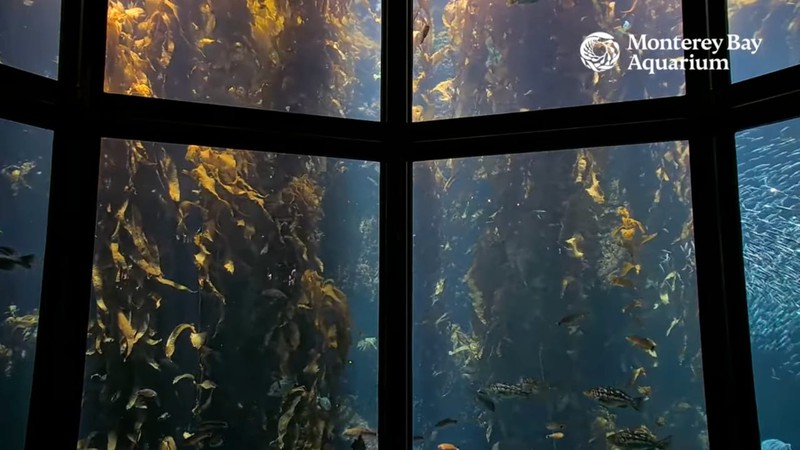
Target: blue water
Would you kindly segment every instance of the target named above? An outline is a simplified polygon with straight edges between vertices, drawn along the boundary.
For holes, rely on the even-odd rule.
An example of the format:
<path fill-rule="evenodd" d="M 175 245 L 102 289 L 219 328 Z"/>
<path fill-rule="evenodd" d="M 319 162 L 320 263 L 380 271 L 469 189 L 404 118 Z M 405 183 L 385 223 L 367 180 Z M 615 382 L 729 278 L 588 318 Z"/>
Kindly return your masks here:
<path fill-rule="evenodd" d="M 668 143 L 587 150 L 596 174 L 586 173 L 576 183 L 577 150 L 417 163 L 414 170 L 413 343 L 414 434 L 424 437 L 417 445 L 426 450 L 445 442 L 469 449 L 510 448 L 570 447 L 592 441 L 589 448 L 606 449 L 605 433 L 645 425 L 660 439 L 671 436 L 677 449 L 705 449 L 707 445 L 692 237 L 684 233 L 690 210 L 688 175 L 685 164 L 688 150 L 685 144 Z M 613 236 L 621 221 L 617 208 L 624 207 L 654 238 L 633 250 L 641 272 L 629 274 L 632 286 L 612 287 L 607 280 L 631 260 Z M 522 376 L 540 379 L 552 385 L 552 390 L 528 400 L 499 400 L 493 413 L 476 402 L 476 390 L 494 382 L 517 383 Z M 614 409 L 613 423 L 603 422 L 605 411 L 582 393 L 588 388 L 613 386 L 638 397 L 640 388 L 651 387 L 641 412 Z M 655 359 L 625 340 L 631 336 L 651 337 L 658 345 Z M 558 323 L 561 318 L 580 311 L 588 315 L 573 332 Z M 549 440 L 548 421 L 565 425 L 563 441 Z M 605 198 L 594 201 L 587 191 L 596 175 Z M 568 240 L 578 233 L 583 239 L 578 246 L 581 256 L 571 252 Z M 434 424 L 447 417 L 459 421 L 453 426 L 436 430 Z M 639 299 L 643 307 L 627 315 L 621 309 Z M 635 367 L 647 371 L 632 387 L 629 382 Z M 657 169 L 665 171 L 672 183 L 658 182 Z M 477 302 L 471 284 L 481 291 L 482 303 Z M 665 153 L 675 164 L 662 163 Z"/>
<path fill-rule="evenodd" d="M 758 0 L 738 11 L 731 11 L 729 19 L 729 32 L 743 38 L 757 38 L 762 39 L 760 47 L 756 51 L 731 50 L 730 57 L 731 78 L 733 82 L 737 82 L 800 64 L 800 9 L 795 3 L 765 0 Z M 737 3 L 732 0 L 728 3 Z"/>
<path fill-rule="evenodd" d="M 800 302 L 800 259 L 798 235 L 800 227 L 800 118 L 788 121 L 764 126 L 738 133 L 736 142 L 739 169 L 741 213 L 754 372 L 761 439 L 779 439 L 790 444 L 800 445 L 800 416 L 795 412 L 800 400 Z"/>
<path fill-rule="evenodd" d="M 31 72 L 35 74 L 54 79 L 58 76 L 60 16 L 61 0 L 9 0 L 0 3 L 0 63 Z"/>
<path fill-rule="evenodd" d="M 379 192 L 378 185 L 380 178 L 379 164 L 345 160 L 340 163 L 351 176 L 341 178 L 340 182 L 329 186 L 326 194 L 328 201 L 322 204 L 327 213 L 320 226 L 325 234 L 321 249 L 322 259 L 327 262 L 331 275 L 340 274 L 346 279 L 343 290 L 348 296 L 354 326 L 352 331 L 354 346 L 361 339 L 378 336 L 378 309 L 379 305 L 377 280 L 379 264 Z M 377 349 L 363 351 L 355 347 L 350 350 L 350 364 L 345 375 L 344 390 L 355 398 L 355 408 L 363 419 L 371 426 L 377 428 L 378 415 L 378 354 Z"/>
<path fill-rule="evenodd" d="M 41 292 L 42 266 L 45 248 L 52 144 L 52 132 L 0 119 L 0 171 L 10 172 L 9 166 L 22 166 L 26 161 L 36 164 L 24 178 L 27 186 L 17 182 L 16 190 L 8 176 L 0 173 L 0 246 L 11 246 L 21 254 L 34 254 L 36 259 L 33 267 L 27 270 L 18 268 L 12 271 L 0 271 L 0 345 L 14 348 L 20 335 L 2 322 L 9 317 L 9 306 L 16 305 L 18 316 L 34 313 L 39 306 Z M 11 450 L 22 450 L 24 442 L 32 378 L 34 352 L 30 350 L 36 344 L 34 339 L 25 348 L 17 347 L 10 369 L 4 373 L 6 367 L 0 358 L 0 401 L 4 406 L 0 419 L 0 448 Z"/>

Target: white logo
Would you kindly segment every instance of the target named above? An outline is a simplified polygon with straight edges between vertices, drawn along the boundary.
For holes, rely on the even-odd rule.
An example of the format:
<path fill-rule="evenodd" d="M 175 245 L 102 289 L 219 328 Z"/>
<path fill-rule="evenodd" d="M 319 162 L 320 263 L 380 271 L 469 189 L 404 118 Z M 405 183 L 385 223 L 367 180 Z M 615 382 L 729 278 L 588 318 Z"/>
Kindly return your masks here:
<path fill-rule="evenodd" d="M 596 72 L 603 72 L 612 68 L 616 65 L 620 55 L 620 48 L 618 44 L 610 34 L 603 32 L 596 32 L 587 36 L 583 41 L 580 47 L 580 56 L 584 65 Z"/>

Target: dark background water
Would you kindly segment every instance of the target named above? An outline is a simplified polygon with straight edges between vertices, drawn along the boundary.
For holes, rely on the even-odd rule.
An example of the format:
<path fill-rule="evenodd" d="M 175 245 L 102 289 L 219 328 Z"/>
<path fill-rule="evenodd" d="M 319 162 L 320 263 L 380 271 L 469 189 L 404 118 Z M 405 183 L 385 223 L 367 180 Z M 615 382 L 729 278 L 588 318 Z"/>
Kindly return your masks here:
<path fill-rule="evenodd" d="M 36 166 L 25 178 L 32 189 L 21 186 L 15 197 L 9 179 L 0 175 L 0 246 L 11 246 L 21 254 L 34 254 L 36 259 L 33 268 L 29 270 L 0 271 L 0 320 L 5 320 L 8 307 L 13 304 L 17 306 L 19 315 L 28 314 L 40 304 L 42 265 L 45 247 L 52 143 L 52 132 L 0 119 L 0 170 L 10 165 L 19 165 L 25 161 L 35 162 Z M 33 352 L 21 363 L 17 364 L 9 379 L 0 373 L 0 417 L 0 448 L 14 450 L 23 448 L 33 370 Z"/>
<path fill-rule="evenodd" d="M 4 64 L 50 78 L 57 79 L 58 71 L 58 65 L 60 18 L 61 0 L 5 0 L 0 5 L 0 61 Z"/>
<path fill-rule="evenodd" d="M 459 160 L 456 180 L 445 193 L 421 163 L 417 164 L 414 181 L 413 352 L 414 433 L 425 434 L 442 418 L 456 418 L 460 423 L 437 432 L 436 438 L 421 444 L 424 450 L 449 441 L 462 448 L 487 449 L 499 441 L 501 448 L 537 448 L 554 444 L 545 440 L 547 421 L 566 423 L 568 437 L 556 446 L 587 444 L 596 405 L 581 394 L 584 389 L 599 386 L 625 387 L 633 367 L 644 366 L 648 375 L 638 384 L 652 386 L 655 392 L 640 414 L 627 410 L 618 412 L 617 429 L 647 424 L 658 436 L 673 435 L 675 447 L 686 449 L 702 448 L 701 437 L 705 429 L 702 385 L 689 367 L 699 345 L 696 293 L 690 272 L 684 272 L 686 296 L 654 310 L 659 295 L 650 287 L 639 290 L 588 288 L 581 309 L 589 312 L 590 318 L 581 326 L 582 336 L 569 336 L 555 325 L 574 305 L 557 294 L 564 276 L 576 273 L 563 270 L 563 240 L 573 232 L 559 238 L 559 227 L 569 228 L 569 219 L 580 223 L 609 223 L 597 216 L 608 210 L 613 217 L 621 198 L 600 206 L 579 208 L 571 219 L 561 208 L 563 203 L 581 204 L 562 177 L 571 171 L 576 151 L 512 155 L 508 172 L 483 179 L 472 175 L 508 157 L 504 156 Z M 497 229 L 507 242 L 501 253 L 529 255 L 520 268 L 510 264 L 492 264 L 481 269 L 491 272 L 489 277 L 504 280 L 520 271 L 528 285 L 521 293 L 494 291 L 494 297 L 515 305 L 511 317 L 494 315 L 509 342 L 502 356 L 480 363 L 481 374 L 465 374 L 448 352 L 455 348 L 445 327 L 451 321 L 468 334 L 473 333 L 472 302 L 463 278 L 476 259 L 476 245 Z M 665 235 L 642 248 L 643 280 L 660 282 L 666 274 L 657 262 L 667 251 L 680 260 L 678 245 L 672 244 L 688 213 L 687 207 L 665 196 L 658 208 L 648 213 L 657 185 L 651 152 L 660 154 L 665 147 L 644 145 L 600 150 L 596 155 L 611 155 L 603 175 L 607 199 L 612 195 L 608 183 L 619 176 L 626 204 L 648 229 Z M 521 376 L 542 379 L 558 387 L 550 397 L 531 401 L 500 401 L 488 419 L 475 400 L 475 389 L 491 382 L 516 383 Z M 653 337 L 658 343 L 658 368 L 652 359 L 631 347 L 624 337 L 633 334 Z M 513 173 L 540 170 L 533 177 L 532 200 L 521 201 L 514 196 Z M 636 298 L 644 298 L 643 328 L 636 327 L 619 309 Z M 442 298 L 432 305 L 433 287 L 441 277 L 446 280 Z M 610 226 L 598 236 L 587 235 L 585 249 L 611 230 Z M 668 338 L 665 332 L 675 317 L 684 317 Z M 668 417 L 668 427 L 660 429 L 653 423 L 658 416 Z M 484 418 L 494 425 L 492 437 L 487 441 Z M 594 283 L 591 270 L 581 280 L 588 286 Z M 439 329 L 429 325 L 447 313 Z M 685 341 L 689 343 L 683 361 L 680 356 Z M 509 233 L 509 229 L 520 232 L 519 242 Z M 682 413 L 674 408 L 680 403 L 688 404 Z M 520 216 L 518 224 L 501 221 Z M 487 353 L 492 347 L 479 335 Z M 586 448 L 605 448 L 602 441 Z"/>
<path fill-rule="evenodd" d="M 379 259 L 378 247 L 379 235 L 379 172 L 377 163 L 365 163 L 358 161 L 345 161 L 342 165 L 346 171 L 344 176 L 336 176 L 336 181 L 328 186 L 323 203 L 325 214 L 320 226 L 324 234 L 321 243 L 321 258 L 326 264 L 326 277 L 332 277 L 342 288 L 348 298 L 353 325 L 353 346 L 349 351 L 350 364 L 344 376 L 344 391 L 355 398 L 354 406 L 359 415 L 373 427 L 377 427 L 378 350 L 359 350 L 356 346 L 361 339 L 378 336 L 378 310 L 379 306 L 377 284 L 370 285 L 364 277 L 365 271 L 377 275 Z M 337 278 L 337 273 L 347 278 Z"/>

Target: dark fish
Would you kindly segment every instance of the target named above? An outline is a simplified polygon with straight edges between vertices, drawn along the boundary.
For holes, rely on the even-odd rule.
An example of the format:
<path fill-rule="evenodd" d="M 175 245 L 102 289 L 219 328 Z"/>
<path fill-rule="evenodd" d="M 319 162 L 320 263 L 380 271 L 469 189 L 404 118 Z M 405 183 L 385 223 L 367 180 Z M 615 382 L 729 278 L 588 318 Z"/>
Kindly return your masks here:
<path fill-rule="evenodd" d="M 425 439 L 425 437 L 420 435 L 417 435 L 413 436 L 413 441 L 416 442 L 424 441 Z"/>
<path fill-rule="evenodd" d="M 576 323 L 581 321 L 586 317 L 586 313 L 576 313 L 574 314 L 566 315 L 559 320 L 558 323 L 559 326 L 564 325 L 568 325 Z"/>
<path fill-rule="evenodd" d="M 479 391 L 476 396 L 477 400 L 485 407 L 490 411 L 494 412 L 496 408 L 494 401 L 485 394 L 484 394 Z"/>
<path fill-rule="evenodd" d="M 142 397 L 149 398 L 153 398 L 157 397 L 157 392 L 151 389 L 147 388 L 143 389 L 140 389 L 137 394 Z"/>
<path fill-rule="evenodd" d="M 351 446 L 351 450 L 366 450 L 366 444 L 362 436 L 360 434 L 353 442 Z"/>
<path fill-rule="evenodd" d="M 583 392 L 584 395 L 599 402 L 604 405 L 624 408 L 629 406 L 638 411 L 640 410 L 644 397 L 638 397 L 634 398 L 623 391 L 619 389 L 611 387 L 598 387 L 589 389 Z"/>
<path fill-rule="evenodd" d="M 455 419 L 450 418 L 446 418 L 442 420 L 441 420 L 435 424 L 436 429 L 437 428 L 441 428 L 449 425 L 453 425 L 458 423 L 459 422 Z"/>
<path fill-rule="evenodd" d="M 288 298 L 286 294 L 281 291 L 277 289 L 266 289 L 261 292 L 261 296 L 267 297 L 273 299 L 283 300 Z"/>
<path fill-rule="evenodd" d="M 531 394 L 539 394 L 546 391 L 553 389 L 553 386 L 543 380 L 539 380 L 531 378 L 523 378 L 520 384 L 524 389 L 531 392 Z"/>
<path fill-rule="evenodd" d="M 425 24 L 421 32 L 420 45 L 424 42 L 430 31 L 430 26 L 429 24 Z"/>
<path fill-rule="evenodd" d="M 0 246 L 0 270 L 13 270 L 17 266 L 29 269 L 31 268 L 34 260 L 34 255 L 32 254 L 21 256 L 12 248 Z"/>
<path fill-rule="evenodd" d="M 627 450 L 662 450 L 668 448 L 671 443 L 671 435 L 659 441 L 654 435 L 647 430 L 642 428 L 638 428 L 633 430 L 629 429 L 624 429 L 608 434 L 606 438 L 609 443 L 622 449 Z"/>

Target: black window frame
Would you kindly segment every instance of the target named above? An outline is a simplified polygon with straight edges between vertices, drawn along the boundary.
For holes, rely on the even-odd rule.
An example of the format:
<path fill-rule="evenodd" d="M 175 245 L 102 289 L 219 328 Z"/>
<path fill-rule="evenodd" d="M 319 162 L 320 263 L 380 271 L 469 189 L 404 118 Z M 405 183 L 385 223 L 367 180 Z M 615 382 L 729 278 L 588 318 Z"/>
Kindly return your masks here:
<path fill-rule="evenodd" d="M 380 208 L 379 431 L 384 448 L 412 449 L 411 343 L 411 166 L 413 161 L 676 140 L 690 141 L 700 315 L 709 435 L 712 449 L 735 448 L 755 450 L 760 448 L 745 290 L 734 135 L 736 131 L 800 116 L 800 65 L 731 85 L 729 72 L 686 72 L 686 96 L 658 99 L 416 123 L 410 121 L 412 57 L 409 21 L 413 0 L 383 0 L 381 103 L 381 121 L 370 122 L 103 93 L 107 1 L 103 0 L 62 0 L 59 78 L 55 81 L 0 64 L 0 84 L 5 88 L 0 107 L 0 118 L 54 130 L 51 187 L 39 334 L 25 450 L 75 447 L 79 428 L 95 224 L 100 142 L 103 137 L 145 140 L 291 153 L 312 147 L 317 155 L 380 161 Z M 726 0 L 692 0 L 683 2 L 684 36 L 694 38 L 721 38 L 728 32 Z M 405 152 L 388 151 L 389 143 Z"/>

